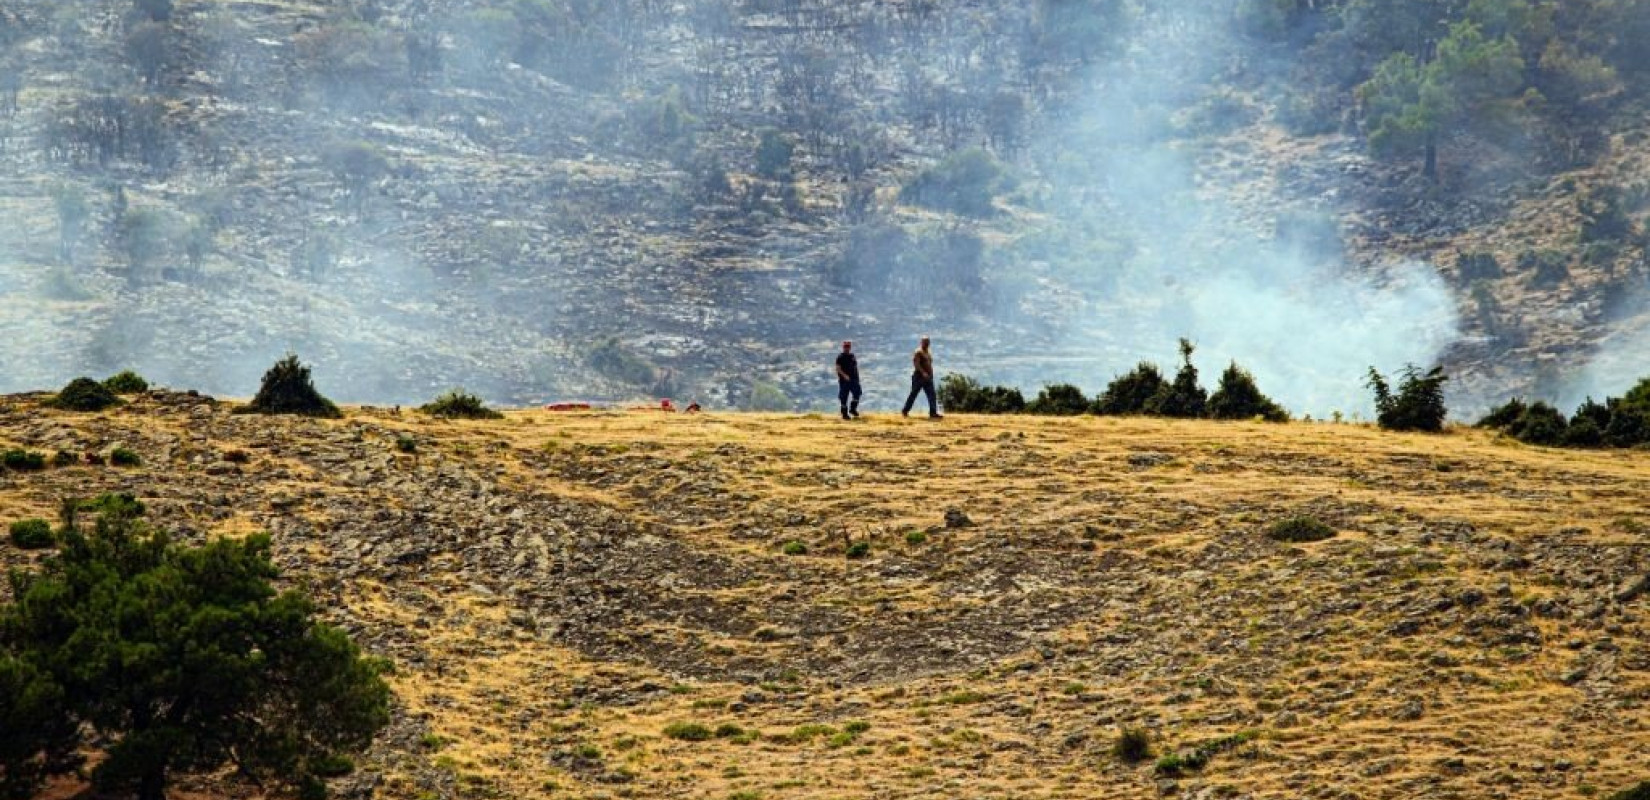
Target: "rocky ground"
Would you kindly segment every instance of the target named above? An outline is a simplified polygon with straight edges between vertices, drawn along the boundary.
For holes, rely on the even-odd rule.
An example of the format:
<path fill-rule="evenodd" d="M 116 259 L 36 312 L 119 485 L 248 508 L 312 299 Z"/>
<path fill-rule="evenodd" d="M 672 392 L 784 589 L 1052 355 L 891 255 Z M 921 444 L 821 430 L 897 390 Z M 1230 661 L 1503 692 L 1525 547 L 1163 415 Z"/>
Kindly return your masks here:
<path fill-rule="evenodd" d="M 228 402 L 158 391 L 104 414 L 79 415 L 41 409 L 36 395 L 0 398 L 0 446 L 82 454 L 123 445 L 142 455 L 140 468 L 76 467 L 0 475 L 0 516 L 51 516 L 60 498 L 120 490 L 140 496 L 156 522 L 189 539 L 270 530 L 286 579 L 304 583 L 369 650 L 395 662 L 396 723 L 338 789 L 344 797 L 835 798 L 967 797 L 1555 798 L 1607 793 L 1647 778 L 1650 645 L 1646 645 L 1650 455 L 1539 450 L 1464 429 L 1441 436 L 1388 435 L 1362 426 L 1222 424 L 1105 419 L 951 418 L 939 423 L 878 416 L 853 424 L 816 416 L 513 412 L 499 422 L 436 422 L 412 412 L 353 407 L 340 422 L 230 415 Z M 1157 754 L 1204 752 L 1208 764 L 1173 775 L 1110 754 L 1122 726 L 1147 729 Z M 1281 544 L 1262 535 L 1270 523 L 1302 513 L 1330 523 L 1339 534 L 1318 544 Z M 205 782 L 189 787 L 203 796 L 245 796 L 244 788 Z M 0 544 L 0 563 L 25 569 L 33 556 Z M 710 739 L 672 738 L 676 723 L 705 725 Z"/>

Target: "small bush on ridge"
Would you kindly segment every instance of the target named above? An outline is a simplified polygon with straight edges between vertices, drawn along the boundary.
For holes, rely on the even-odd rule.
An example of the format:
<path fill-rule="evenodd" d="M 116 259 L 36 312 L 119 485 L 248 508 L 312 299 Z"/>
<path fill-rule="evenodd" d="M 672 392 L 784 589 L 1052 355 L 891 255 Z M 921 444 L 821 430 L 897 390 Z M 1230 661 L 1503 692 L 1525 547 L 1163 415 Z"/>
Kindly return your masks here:
<path fill-rule="evenodd" d="M 149 385 L 147 381 L 135 372 L 127 370 L 110 377 L 103 382 L 103 386 L 111 392 L 118 395 L 138 394 L 149 391 Z"/>
<path fill-rule="evenodd" d="M 502 419 L 504 415 L 494 410 L 487 408 L 480 397 L 466 392 L 460 388 L 455 388 L 418 409 L 422 412 L 436 417 L 449 418 L 478 419 Z"/>
<path fill-rule="evenodd" d="M 107 388 L 102 384 L 89 378 L 81 377 L 73 380 L 46 404 L 53 407 L 66 410 L 84 412 L 93 412 L 100 411 L 119 404 L 120 400 Z"/>
<path fill-rule="evenodd" d="M 236 409 L 237 413 L 254 413 L 272 415 L 294 415 L 325 418 L 338 418 L 342 416 L 337 406 L 319 393 L 313 384 L 310 368 L 300 363 L 296 355 L 290 354 L 278 361 L 264 374 L 259 391 L 251 403 L 244 407 Z"/>
<path fill-rule="evenodd" d="M 1027 404 L 1019 389 L 1000 386 L 984 386 L 968 376 L 957 374 L 948 374 L 942 379 L 938 388 L 939 404 L 949 412 L 981 414 L 1016 414 L 1025 411 Z"/>
<path fill-rule="evenodd" d="M 1233 420 L 1261 418 L 1269 422 L 1286 422 L 1289 418 L 1288 412 L 1260 391 L 1252 375 L 1233 361 L 1222 375 L 1216 392 L 1210 397 L 1207 408 L 1210 418 Z"/>
<path fill-rule="evenodd" d="M 1068 384 L 1058 384 L 1045 387 L 1036 399 L 1025 408 L 1028 413 L 1040 415 L 1073 416 L 1084 414 L 1090 408 L 1090 402 L 1079 387 Z"/>
<path fill-rule="evenodd" d="M 1092 409 L 1093 413 L 1104 415 L 1133 415 L 1146 413 L 1151 399 L 1167 390 L 1168 384 L 1155 364 L 1141 362 L 1134 370 L 1116 378 L 1096 400 Z"/>
<path fill-rule="evenodd" d="M 1305 543 L 1321 541 L 1334 537 L 1336 533 L 1334 528 L 1312 517 L 1298 516 L 1273 523 L 1266 531 L 1267 537 L 1277 541 L 1295 543 Z"/>

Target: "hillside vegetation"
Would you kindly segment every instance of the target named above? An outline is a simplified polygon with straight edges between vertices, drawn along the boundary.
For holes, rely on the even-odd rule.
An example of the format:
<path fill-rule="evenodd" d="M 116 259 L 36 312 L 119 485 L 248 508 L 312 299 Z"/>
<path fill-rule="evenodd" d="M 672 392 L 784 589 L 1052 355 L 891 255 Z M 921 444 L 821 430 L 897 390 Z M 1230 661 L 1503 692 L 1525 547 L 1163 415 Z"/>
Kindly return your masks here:
<path fill-rule="evenodd" d="M 510 412 L 501 420 L 445 420 L 414 412 L 346 406 L 341 420 L 245 415 L 205 397 L 155 391 L 94 415 L 46 408 L 38 395 L 0 398 L 0 448 L 47 454 L 132 450 L 139 463 L 120 468 L 73 457 L 55 466 L 0 473 L 0 515 L 9 520 L 54 516 L 62 497 L 129 492 L 182 541 L 269 531 L 273 562 L 371 655 L 390 659 L 394 722 L 352 774 L 332 781 L 339 795 L 384 797 L 995 798 L 1281 797 L 1604 798 L 1644 780 L 1650 652 L 1645 553 L 1650 464 L 1644 452 L 1547 450 L 1474 429 L 1402 435 L 1360 426 L 1065 417 L 948 417 L 942 424 L 875 415 L 857 426 L 808 415 Z M 248 796 L 245 786 L 194 779 L 191 797 Z M 0 545 L 0 561 L 26 569 L 43 553 Z"/>
<path fill-rule="evenodd" d="M 1174 338 L 1187 335 L 1221 360 L 1244 357 L 1266 382 L 1305 363 L 1311 380 L 1359 382 L 1364 364 L 1329 363 L 1336 347 L 1299 348 L 1267 325 L 1321 326 L 1323 341 L 1360 353 L 1391 345 L 1391 364 L 1443 360 L 1460 379 L 1451 389 L 1480 408 L 1514 393 L 1566 401 L 1598 349 L 1633 348 L 1620 332 L 1642 328 L 1650 143 L 1645 134 L 1646 0 L 1249 0 L 1239 3 L 1097 0 L 830 2 L 819 0 L 526 0 L 286 2 L 219 0 L 15 0 L 0 16 L 0 211 L 0 317 L 12 391 L 132 366 L 161 380 L 222 391 L 251 382 L 285 348 L 314 353 L 323 376 L 351 376 L 349 402 L 408 402 L 460 384 L 506 399 L 677 397 L 730 407 L 812 405 L 824 341 L 861 339 L 868 373 L 897 381 L 908 340 L 927 332 L 962 371 L 998 382 L 1050 377 L 1092 390 Z M 1424 302 L 1379 303 L 1392 282 L 1439 286 Z M 882 380 L 869 382 L 873 407 L 897 400 Z M 1424 266 L 1400 282 L 1391 273 L 1410 260 Z"/>

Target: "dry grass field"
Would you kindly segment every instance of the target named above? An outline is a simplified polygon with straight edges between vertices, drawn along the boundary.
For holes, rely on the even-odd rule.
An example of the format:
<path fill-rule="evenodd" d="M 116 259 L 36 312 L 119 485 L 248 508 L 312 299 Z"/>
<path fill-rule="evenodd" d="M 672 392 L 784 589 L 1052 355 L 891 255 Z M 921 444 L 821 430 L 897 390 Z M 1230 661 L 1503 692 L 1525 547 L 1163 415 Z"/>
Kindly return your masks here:
<path fill-rule="evenodd" d="M 303 582 L 368 649 L 395 661 L 396 722 L 337 792 L 386 798 L 541 797 L 784 800 L 851 798 L 1600 798 L 1650 777 L 1650 594 L 1650 453 L 1540 450 L 1465 429 L 1438 436 L 1387 434 L 1361 426 L 1230 424 L 1146 420 L 952 417 L 937 423 L 876 415 L 854 424 L 817 416 L 514 411 L 498 422 L 435 421 L 409 410 L 353 409 L 339 422 L 237 416 L 202 398 L 156 393 L 100 415 L 49 412 L 27 396 L 0 399 L 0 446 L 79 454 L 124 445 L 143 456 L 141 467 L 82 466 L 0 475 L 0 515 L 51 517 L 61 497 L 129 490 L 149 504 L 153 521 L 189 538 L 270 530 L 286 579 Z M 1295 545 L 1267 537 L 1271 524 L 1303 514 L 1331 525 L 1334 538 Z M 1111 752 L 1123 727 L 1147 731 L 1154 755 L 1130 764 Z M 207 781 L 184 788 L 201 796 L 247 796 L 245 789 Z M 0 561 L 19 567 L 34 557 L 0 544 Z"/>

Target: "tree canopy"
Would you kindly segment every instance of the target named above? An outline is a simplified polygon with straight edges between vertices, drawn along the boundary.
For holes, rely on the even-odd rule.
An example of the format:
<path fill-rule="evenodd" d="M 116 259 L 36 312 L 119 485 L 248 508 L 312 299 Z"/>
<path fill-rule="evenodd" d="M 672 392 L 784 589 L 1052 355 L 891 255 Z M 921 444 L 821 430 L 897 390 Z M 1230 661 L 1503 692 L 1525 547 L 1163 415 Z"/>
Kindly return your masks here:
<path fill-rule="evenodd" d="M 212 772 L 228 766 L 255 782 L 296 787 L 306 797 L 326 794 L 320 775 L 336 770 L 341 754 L 365 748 L 388 720 L 389 689 L 380 676 L 386 664 L 364 656 L 343 632 L 314 620 L 316 605 L 297 591 L 276 592 L 268 535 L 184 546 L 142 521 L 142 506 L 128 497 L 108 496 L 66 512 L 60 551 L 37 572 L 12 576 L 14 602 L 0 607 L 0 797 L 29 797 L 45 776 L 73 769 L 75 753 L 90 747 L 103 753 L 90 775 L 98 789 L 160 800 L 173 774 Z M 73 511 L 99 511 L 91 531 L 79 530 Z"/>

